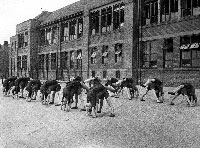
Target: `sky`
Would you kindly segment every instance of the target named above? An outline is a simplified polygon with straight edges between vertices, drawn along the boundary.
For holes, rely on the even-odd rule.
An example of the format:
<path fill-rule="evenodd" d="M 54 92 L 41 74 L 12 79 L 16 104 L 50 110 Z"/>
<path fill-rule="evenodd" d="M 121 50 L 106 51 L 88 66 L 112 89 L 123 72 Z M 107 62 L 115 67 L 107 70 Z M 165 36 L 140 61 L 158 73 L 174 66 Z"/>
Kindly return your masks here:
<path fill-rule="evenodd" d="M 56 10 L 66 6 L 80 0 L 0 0 L 0 42 L 1 46 L 4 42 L 4 41 L 8 41 L 10 44 L 10 37 L 16 35 L 16 25 L 25 21 L 33 18 L 40 14 L 43 11 L 47 11 L 52 12 Z"/>

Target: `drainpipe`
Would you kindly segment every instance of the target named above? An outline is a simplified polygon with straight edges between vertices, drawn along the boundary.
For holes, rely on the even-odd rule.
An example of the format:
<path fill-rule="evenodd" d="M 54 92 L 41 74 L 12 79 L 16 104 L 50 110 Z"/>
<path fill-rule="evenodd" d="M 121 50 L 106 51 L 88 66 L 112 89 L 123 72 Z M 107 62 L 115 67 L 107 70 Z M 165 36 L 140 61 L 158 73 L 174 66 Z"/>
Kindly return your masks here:
<path fill-rule="evenodd" d="M 139 51 L 139 15 L 138 17 L 139 13 L 138 4 L 139 4 L 137 0 L 133 0 L 133 10 L 132 8 L 133 12 L 133 17 L 132 24 L 133 22 L 132 29 L 132 77 L 135 81 L 136 78 L 136 82 L 138 85 L 139 69 L 138 71 L 139 65 L 139 53 L 138 55 Z M 133 57 L 136 57 L 136 65 L 134 65 L 134 60 L 135 58 Z M 134 51 L 136 51 L 136 56 L 134 55 Z M 134 14 L 137 13 L 136 15 Z"/>
<path fill-rule="evenodd" d="M 89 78 L 90 64 L 90 60 L 89 59 L 90 59 L 89 55 L 90 57 L 90 51 L 89 47 L 90 43 L 90 12 L 87 13 L 89 13 L 88 18 L 89 16 L 89 21 L 88 25 L 89 23 L 88 30 L 88 40 L 87 45 L 88 55 L 88 65 L 87 74 L 87 78 Z"/>
<path fill-rule="evenodd" d="M 58 45 L 56 53 L 56 80 L 60 79 L 58 77 L 58 56 L 59 58 L 58 54 L 58 50 L 62 50 L 60 48 L 60 28 L 59 30 L 60 26 L 57 26 L 57 31 L 58 35 L 57 39 L 58 37 L 58 44 L 56 45 Z"/>
<path fill-rule="evenodd" d="M 138 4 L 139 2 L 138 7 L 139 11 L 138 9 L 139 17 L 139 25 L 138 23 L 139 29 L 138 31 L 139 35 L 139 39 L 138 37 L 139 41 L 139 43 L 138 41 L 139 45 L 138 47 L 139 51 L 138 53 L 139 61 L 138 59 L 139 64 L 138 62 L 139 68 L 139 84 L 141 84 L 141 79 L 142 75 L 141 68 L 142 64 L 141 66 L 141 56 L 142 42 L 142 35 L 143 37 L 142 30 L 142 18 L 143 20 L 142 15 L 142 0 L 138 0 Z"/>
<path fill-rule="evenodd" d="M 19 70 L 18 67 L 19 69 L 18 64 L 18 50 L 19 46 L 18 48 L 19 44 L 18 42 L 19 38 L 19 35 L 17 33 L 17 48 L 16 46 L 17 54 L 17 58 L 16 56 L 17 62 L 17 76 L 19 76 L 19 72 L 18 74 Z"/>

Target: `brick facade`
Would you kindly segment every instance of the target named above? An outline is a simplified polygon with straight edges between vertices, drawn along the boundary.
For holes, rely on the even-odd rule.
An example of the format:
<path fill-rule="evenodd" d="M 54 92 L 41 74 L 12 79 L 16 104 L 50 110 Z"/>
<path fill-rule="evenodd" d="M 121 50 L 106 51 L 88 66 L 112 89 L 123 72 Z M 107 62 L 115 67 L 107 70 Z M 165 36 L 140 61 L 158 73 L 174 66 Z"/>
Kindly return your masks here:
<path fill-rule="evenodd" d="M 24 30 L 29 30 L 29 40 L 27 48 L 18 48 L 16 54 L 21 55 L 27 54 L 28 60 L 28 70 L 20 75 L 26 74 L 43 79 L 58 79 L 67 80 L 72 76 L 80 75 L 85 79 L 92 76 L 92 74 L 101 77 L 116 77 L 120 78 L 127 77 L 133 77 L 137 80 L 143 81 L 148 78 L 157 77 L 163 80 L 165 86 L 173 86 L 177 85 L 181 82 L 186 81 L 190 82 L 199 87 L 199 75 L 200 67 L 183 67 L 182 64 L 180 48 L 181 44 L 181 37 L 187 35 L 200 34 L 200 30 L 199 26 L 200 20 L 196 7 L 191 16 L 184 17 L 181 7 L 181 0 L 176 1 L 178 9 L 174 12 L 164 16 L 162 11 L 162 0 L 153 1 L 145 0 L 141 0 L 141 21 L 147 23 L 138 29 L 139 22 L 138 7 L 139 5 L 137 0 L 104 0 L 100 1 L 96 0 L 82 0 L 52 12 L 46 12 L 33 19 L 27 21 L 17 25 L 17 35 Z M 154 67 L 143 67 L 146 44 L 149 44 L 151 49 L 155 54 L 154 61 L 148 64 L 154 64 Z M 146 5 L 148 2 L 156 4 L 155 9 L 158 9 L 157 15 L 146 19 L 144 16 Z M 109 27 L 107 21 L 107 32 L 103 26 L 104 20 L 102 20 L 103 10 L 110 8 L 112 11 L 112 20 Z M 114 20 L 115 6 L 121 6 L 116 11 L 120 12 L 124 9 L 123 16 L 123 21 L 116 30 Z M 164 49 L 165 40 L 169 38 L 173 40 L 173 52 L 169 53 L 168 57 L 170 60 L 166 60 Z M 98 12 L 100 14 L 96 28 L 91 25 L 96 18 L 91 16 Z M 62 54 L 66 52 L 68 57 L 65 60 L 66 67 L 62 68 Z M 117 53 L 117 44 L 122 44 L 122 51 Z M 79 19 L 83 20 L 82 28 L 79 28 Z M 45 40 L 51 35 L 50 39 L 55 38 L 55 42 Z M 116 61 L 116 56 L 121 53 L 120 61 Z M 81 59 L 78 59 L 78 51 L 82 52 Z M 171 63 L 170 67 L 165 67 L 166 62 Z M 56 53 L 56 60 L 52 57 L 52 53 Z M 78 64 L 78 60 L 82 61 L 81 68 Z M 82 29 L 82 35 L 78 36 L 80 29 Z M 104 47 L 106 47 L 106 56 L 104 56 Z M 73 62 L 74 67 L 71 66 L 70 57 Z M 74 57 L 69 55 L 74 51 Z M 142 41 L 138 47 L 138 40 Z M 12 40 L 18 41 L 18 37 Z M 95 49 L 95 55 L 91 54 Z M 38 58 L 43 56 L 43 60 Z M 154 6 L 149 4 L 150 8 Z M 95 62 L 91 61 L 95 58 Z M 70 27 L 72 29 L 67 31 Z M 106 62 L 103 59 L 105 58 Z"/>
<path fill-rule="evenodd" d="M 141 68 L 141 73 L 140 73 L 142 81 L 150 77 L 158 77 L 163 80 L 165 86 L 176 86 L 180 84 L 182 82 L 189 82 L 193 84 L 198 87 L 200 87 L 200 67 L 193 67 L 191 66 L 187 67 L 183 67 L 181 64 L 181 48 L 180 50 L 181 42 L 181 37 L 185 36 L 189 36 L 196 35 L 200 34 L 200 28 L 199 23 L 200 19 L 199 15 L 196 15 L 196 11 L 194 14 L 194 12 L 198 8 L 191 8 L 193 15 L 182 16 L 181 13 L 181 0 L 178 0 L 178 11 L 175 13 L 170 13 L 173 14 L 169 17 L 168 17 L 166 21 L 161 21 L 161 17 L 165 18 L 161 15 L 161 11 L 158 12 L 158 22 L 156 23 L 151 24 L 147 24 L 142 27 L 142 39 L 140 36 L 140 40 L 144 42 L 154 42 L 153 46 L 157 52 L 158 53 L 157 58 L 157 68 L 149 68 L 145 69 Z M 174 39 L 173 40 L 173 52 L 171 56 L 173 63 L 172 67 L 168 68 L 163 68 L 164 64 L 164 56 L 163 52 L 164 48 L 164 40 L 170 38 Z M 148 0 L 144 1 L 144 5 L 150 3 L 147 1 Z M 158 0 L 159 5 L 162 1 L 163 0 Z M 142 18 L 144 19 L 143 21 L 147 20 L 146 18 Z M 195 51 L 199 52 L 199 48 Z"/>

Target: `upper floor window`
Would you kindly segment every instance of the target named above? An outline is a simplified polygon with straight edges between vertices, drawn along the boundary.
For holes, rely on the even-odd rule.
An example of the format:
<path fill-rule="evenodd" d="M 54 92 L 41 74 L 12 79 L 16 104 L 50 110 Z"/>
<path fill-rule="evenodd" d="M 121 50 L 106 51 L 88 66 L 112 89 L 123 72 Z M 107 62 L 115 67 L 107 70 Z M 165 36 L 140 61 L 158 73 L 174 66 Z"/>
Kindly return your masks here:
<path fill-rule="evenodd" d="M 101 11 L 101 32 L 104 32 L 111 31 L 112 17 L 112 7 L 107 7 L 109 8 L 103 8 Z"/>
<path fill-rule="evenodd" d="M 13 52 L 14 44 L 14 42 L 12 42 L 11 47 L 11 52 Z"/>
<path fill-rule="evenodd" d="M 157 68 L 157 50 L 155 46 L 153 45 L 156 45 L 152 42 L 143 42 L 144 46 L 143 55 L 143 67 L 146 68 Z"/>
<path fill-rule="evenodd" d="M 22 34 L 18 34 L 18 47 L 20 48 L 24 47 L 24 33 L 20 33 Z"/>
<path fill-rule="evenodd" d="M 75 18 L 73 21 L 72 19 L 69 23 L 69 28 L 70 26 L 69 33 L 69 39 L 72 40 L 77 38 L 77 21 Z"/>
<path fill-rule="evenodd" d="M 181 13 L 182 17 L 184 17 L 194 15 L 199 15 L 200 13 L 199 9 L 200 5 L 200 0 L 182 0 L 181 3 Z"/>
<path fill-rule="evenodd" d="M 200 35 L 195 35 L 191 36 L 185 36 L 181 37 L 181 44 L 180 48 L 181 52 L 181 66 L 184 67 L 200 67 Z"/>
<path fill-rule="evenodd" d="M 171 19 L 175 18 L 175 16 L 171 14 L 174 13 L 178 12 L 178 0 L 163 0 L 161 4 L 161 21 L 169 21 Z"/>
<path fill-rule="evenodd" d="M 192 0 L 182 0 L 181 3 L 181 13 L 183 17 L 187 16 L 191 16 L 192 14 L 192 8 L 191 10 L 192 6 L 192 4 L 191 6 L 192 2 L 191 4 Z"/>
<path fill-rule="evenodd" d="M 46 42 L 47 44 L 51 44 L 51 34 L 52 36 L 51 28 L 47 28 L 46 31 Z"/>
<path fill-rule="evenodd" d="M 122 61 L 122 44 L 121 44 L 117 43 L 119 44 L 115 44 L 115 63 L 118 63 L 116 62 Z"/>
<path fill-rule="evenodd" d="M 45 45 L 45 29 L 41 29 L 43 30 L 40 30 L 40 45 L 42 45 L 40 46 Z"/>
<path fill-rule="evenodd" d="M 193 0 L 193 7 L 195 8 L 200 7 L 200 0 Z"/>
<path fill-rule="evenodd" d="M 83 18 L 79 18 L 78 21 L 78 32 L 77 36 L 79 36 L 76 38 L 80 38 L 83 34 Z"/>
<path fill-rule="evenodd" d="M 157 23 L 158 21 L 158 1 L 156 0 L 154 1 L 152 1 L 145 4 L 145 13 L 146 17 L 145 15 L 146 20 L 146 24 L 148 24 Z"/>
<path fill-rule="evenodd" d="M 98 48 L 95 47 L 91 48 L 91 64 L 95 64 L 96 63 L 96 59 L 97 49 Z"/>
<path fill-rule="evenodd" d="M 24 45 L 25 47 L 28 46 L 28 31 L 26 31 L 24 37 Z"/>
<path fill-rule="evenodd" d="M 113 28 L 114 30 L 119 28 L 123 26 L 124 24 L 124 10 L 125 6 L 124 3 L 120 3 L 122 4 L 117 4 L 113 6 Z"/>
<path fill-rule="evenodd" d="M 90 34 L 93 35 L 97 33 L 99 33 L 99 26 L 100 25 L 101 26 L 100 29 L 101 32 L 107 32 L 112 30 L 113 27 L 113 30 L 119 29 L 120 27 L 124 26 L 124 13 L 125 5 L 124 3 L 120 3 L 112 6 L 106 7 L 101 9 L 101 11 L 97 10 L 90 13 Z M 100 16 L 101 18 L 101 22 L 99 25 L 99 19 Z"/>
<path fill-rule="evenodd" d="M 61 40 L 64 41 L 70 40 L 69 39 L 69 23 L 68 22 L 64 22 L 66 23 L 62 24 L 62 36 Z"/>
<path fill-rule="evenodd" d="M 91 20 L 90 27 L 91 31 L 90 29 L 92 35 L 97 34 L 95 33 L 99 33 L 99 11 L 93 11 L 95 12 L 91 12 L 90 15 Z"/>
<path fill-rule="evenodd" d="M 57 27 L 53 27 L 52 30 L 52 38 L 51 43 L 56 43 L 56 31 Z"/>

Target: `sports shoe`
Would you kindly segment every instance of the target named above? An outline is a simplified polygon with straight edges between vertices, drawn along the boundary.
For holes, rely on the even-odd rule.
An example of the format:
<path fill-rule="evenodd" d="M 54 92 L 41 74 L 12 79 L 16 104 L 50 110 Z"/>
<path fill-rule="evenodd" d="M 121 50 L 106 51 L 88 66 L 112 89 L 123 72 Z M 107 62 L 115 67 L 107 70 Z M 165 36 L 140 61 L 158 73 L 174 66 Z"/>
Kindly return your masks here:
<path fill-rule="evenodd" d="M 168 94 L 175 95 L 175 93 L 173 92 L 168 92 Z"/>
<path fill-rule="evenodd" d="M 78 109 L 78 107 L 73 107 L 70 109 Z"/>
<path fill-rule="evenodd" d="M 83 108 L 82 110 L 81 108 L 81 111 L 85 111 L 87 110 Z"/>
<path fill-rule="evenodd" d="M 55 104 L 55 106 L 60 106 L 62 104 Z"/>
<path fill-rule="evenodd" d="M 143 84 L 142 84 L 139 86 L 145 87 L 147 87 Z"/>
<path fill-rule="evenodd" d="M 163 103 L 163 101 L 161 100 L 157 100 L 157 103 Z"/>
<path fill-rule="evenodd" d="M 116 116 L 112 113 L 108 116 L 113 117 L 114 117 Z"/>

